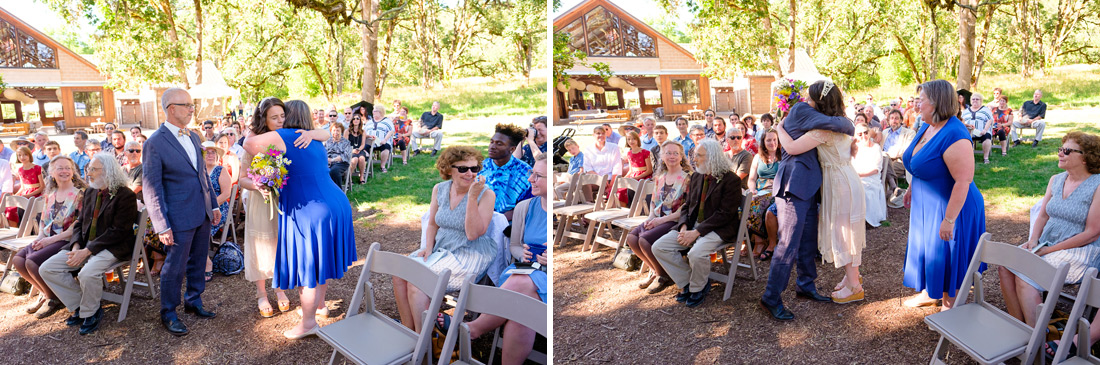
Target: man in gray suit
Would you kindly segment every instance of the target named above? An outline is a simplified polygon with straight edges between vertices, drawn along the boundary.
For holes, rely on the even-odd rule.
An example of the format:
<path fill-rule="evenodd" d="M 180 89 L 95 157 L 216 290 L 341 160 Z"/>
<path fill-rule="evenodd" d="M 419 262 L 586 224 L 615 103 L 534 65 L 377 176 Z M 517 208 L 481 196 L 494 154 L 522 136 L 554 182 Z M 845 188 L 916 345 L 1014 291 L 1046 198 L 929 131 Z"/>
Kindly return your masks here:
<path fill-rule="evenodd" d="M 831 298 L 817 293 L 814 281 L 817 276 L 815 262 L 817 247 L 818 208 L 822 183 L 822 172 L 816 148 L 798 155 L 793 155 L 783 152 L 774 185 L 778 220 L 779 241 L 772 261 L 766 289 L 760 303 L 774 318 L 781 320 L 793 320 L 795 315 L 783 306 L 780 295 L 787 287 L 792 267 L 796 260 L 798 272 L 796 296 L 822 302 L 831 302 Z M 794 140 L 812 130 L 819 129 L 854 135 L 854 126 L 844 115 L 843 101 L 839 90 L 833 90 L 830 96 L 828 90 L 833 88 L 831 82 L 826 82 L 824 89 L 816 83 L 808 88 L 811 101 L 818 105 L 816 109 L 807 102 L 798 103 L 791 107 L 790 112 L 782 125 Z M 826 110 L 824 114 L 818 110 Z"/>
<path fill-rule="evenodd" d="M 178 318 L 176 310 L 181 301 L 180 290 L 185 274 L 187 283 L 184 311 L 205 318 L 213 318 L 215 313 L 207 311 L 202 306 L 201 295 L 205 288 L 205 265 L 209 249 L 211 224 L 221 218 L 202 157 L 199 135 L 186 128 L 196 108 L 186 90 L 172 87 L 164 92 L 161 103 L 168 120 L 154 132 L 145 144 L 143 156 L 143 195 L 154 229 L 168 254 L 161 272 L 161 322 L 172 335 L 180 336 L 188 334 L 186 326 Z"/>

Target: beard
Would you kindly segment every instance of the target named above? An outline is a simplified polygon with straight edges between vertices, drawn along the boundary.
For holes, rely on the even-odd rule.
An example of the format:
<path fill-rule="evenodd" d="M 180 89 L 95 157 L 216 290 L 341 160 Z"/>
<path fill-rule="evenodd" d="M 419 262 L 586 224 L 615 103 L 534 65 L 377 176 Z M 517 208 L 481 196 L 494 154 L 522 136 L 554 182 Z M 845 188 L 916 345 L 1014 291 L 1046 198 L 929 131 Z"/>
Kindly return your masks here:
<path fill-rule="evenodd" d="M 102 190 L 105 186 L 104 182 L 103 182 L 102 178 L 98 179 L 89 179 L 88 184 L 90 188 L 98 190 Z"/>

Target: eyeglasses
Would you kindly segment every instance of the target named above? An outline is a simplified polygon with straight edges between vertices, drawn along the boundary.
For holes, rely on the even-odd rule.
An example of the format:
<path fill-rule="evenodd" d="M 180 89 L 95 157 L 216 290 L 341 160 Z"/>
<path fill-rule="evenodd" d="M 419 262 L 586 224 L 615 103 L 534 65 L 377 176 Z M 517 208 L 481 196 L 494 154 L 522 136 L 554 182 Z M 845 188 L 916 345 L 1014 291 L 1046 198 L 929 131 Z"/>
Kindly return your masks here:
<path fill-rule="evenodd" d="M 343 114 L 348 115 L 353 114 L 350 112 L 346 112 Z"/>
<path fill-rule="evenodd" d="M 537 181 L 540 179 L 545 179 L 546 177 L 547 176 L 538 173 L 534 173 L 532 174 L 534 182 L 535 181 Z"/>
<path fill-rule="evenodd" d="M 479 166 L 458 166 L 452 165 L 451 167 L 455 169 L 460 173 L 472 172 L 477 173 L 481 170 Z"/>
<path fill-rule="evenodd" d="M 140 153 L 143 151 L 140 149 L 127 149 L 127 152 L 132 153 Z"/>
<path fill-rule="evenodd" d="M 733 140 L 739 140 L 743 139 L 743 136 L 734 136 L 732 135 L 728 137 L 728 139 Z"/>
<path fill-rule="evenodd" d="M 87 172 L 94 172 L 101 171 L 104 169 L 100 167 L 93 167 L 89 166 L 85 168 L 86 173 Z"/>
<path fill-rule="evenodd" d="M 170 106 L 168 107 L 175 106 L 179 106 L 184 107 L 190 109 L 194 109 L 196 105 L 195 104 L 187 103 L 172 103 L 168 105 Z"/>
<path fill-rule="evenodd" d="M 1062 147 L 1057 150 L 1059 154 L 1067 156 L 1075 152 L 1081 154 L 1083 154 L 1083 150 Z"/>
<path fill-rule="evenodd" d="M 224 133 L 227 135 L 231 136 L 235 136 L 238 134 L 234 133 Z"/>
<path fill-rule="evenodd" d="M 331 114 L 327 116 L 331 117 L 329 118 L 335 118 L 339 116 L 336 114 Z"/>
<path fill-rule="evenodd" d="M 865 132 L 857 132 L 856 135 L 859 136 L 867 135 L 869 133 Z"/>
<path fill-rule="evenodd" d="M 211 126 L 206 126 L 202 128 L 205 130 L 210 130 L 214 128 Z"/>

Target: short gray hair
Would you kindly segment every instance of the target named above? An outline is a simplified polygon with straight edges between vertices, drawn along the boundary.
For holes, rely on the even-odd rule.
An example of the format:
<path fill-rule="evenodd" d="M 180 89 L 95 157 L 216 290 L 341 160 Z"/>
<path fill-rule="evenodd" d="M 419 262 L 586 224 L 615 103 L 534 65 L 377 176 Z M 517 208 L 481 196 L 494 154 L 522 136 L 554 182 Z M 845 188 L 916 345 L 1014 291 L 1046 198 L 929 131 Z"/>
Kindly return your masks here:
<path fill-rule="evenodd" d="M 101 145 L 101 141 L 97 140 L 99 139 L 88 139 L 86 142 L 87 144 L 92 145 L 92 144 L 97 145 Z M 87 137 L 86 133 L 85 136 L 86 137 Z"/>
<path fill-rule="evenodd" d="M 705 133 L 705 128 L 701 125 L 696 125 L 691 125 L 689 128 L 689 134 L 696 130 L 699 130 Z"/>
<path fill-rule="evenodd" d="M 124 146 L 124 149 L 138 148 L 142 147 L 141 143 L 135 140 L 131 140 L 131 141 L 126 142 Z"/>
<path fill-rule="evenodd" d="M 699 148 L 703 148 L 703 150 L 706 155 L 706 162 L 700 165 L 696 166 L 696 172 L 703 174 L 711 175 L 716 177 L 720 177 L 726 173 L 732 171 L 731 160 L 723 153 L 723 149 L 717 140 L 710 139 L 705 139 L 696 144 L 695 153 L 700 153 Z"/>
<path fill-rule="evenodd" d="M 107 190 L 112 193 L 116 192 L 119 187 L 128 187 L 127 177 L 113 154 L 100 152 L 94 155 L 90 164 L 98 161 L 103 169 L 102 185 L 100 188 L 103 190 Z"/>

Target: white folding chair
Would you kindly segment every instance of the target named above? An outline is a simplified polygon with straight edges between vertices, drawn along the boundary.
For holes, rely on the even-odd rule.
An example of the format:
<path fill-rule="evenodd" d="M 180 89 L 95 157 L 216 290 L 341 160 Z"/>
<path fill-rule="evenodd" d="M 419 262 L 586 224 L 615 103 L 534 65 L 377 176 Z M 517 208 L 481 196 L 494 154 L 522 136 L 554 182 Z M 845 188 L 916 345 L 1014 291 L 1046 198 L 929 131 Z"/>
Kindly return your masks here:
<path fill-rule="evenodd" d="M 345 174 L 345 180 L 342 187 L 343 192 L 347 193 L 351 189 L 352 183 L 352 179 L 356 166 L 349 166 L 349 167 Z"/>
<path fill-rule="evenodd" d="M 586 240 L 586 234 L 577 233 L 569 231 L 569 226 L 575 221 L 579 221 L 582 216 L 586 214 L 602 208 L 606 194 L 604 189 L 608 180 L 607 176 L 592 174 L 584 174 L 577 179 L 575 190 L 568 201 L 566 206 L 552 209 L 555 217 L 559 217 L 557 223 L 557 231 L 555 237 L 555 245 L 559 246 L 564 242 L 566 238 L 574 238 L 582 240 Z M 584 195 L 583 190 L 592 186 L 596 186 L 597 190 L 595 202 L 591 203 L 582 203 Z"/>
<path fill-rule="evenodd" d="M 943 356 L 946 352 L 945 340 L 950 342 L 981 364 L 998 364 L 1016 356 L 1025 364 L 1043 361 L 1042 348 L 1045 338 L 1046 328 L 1058 299 L 1069 269 L 1068 264 L 1062 263 L 1056 268 L 1028 250 L 1013 245 L 992 241 L 988 232 L 982 235 L 958 293 L 954 308 L 927 316 L 924 321 L 931 329 L 939 333 L 940 337 L 931 359 L 930 364 L 944 364 Z M 977 271 L 982 262 L 1002 266 L 999 270 L 1012 270 L 1033 280 L 1049 293 L 1045 301 L 1035 309 L 1037 313 L 1036 326 L 1029 326 L 993 305 L 985 301 L 981 274 Z M 966 303 L 972 287 L 975 297 L 974 303 Z"/>
<path fill-rule="evenodd" d="M 756 261 L 751 255 L 747 256 L 748 264 L 741 263 L 741 253 L 751 251 L 749 247 L 749 237 L 747 225 L 747 221 L 752 196 L 746 192 L 743 196 L 743 200 L 740 217 L 737 236 L 734 242 L 726 242 L 719 246 L 717 251 L 721 256 L 723 261 L 729 264 L 729 271 L 724 275 L 718 272 L 710 272 L 708 276 L 710 279 L 721 282 L 725 282 L 725 287 L 723 300 L 728 300 L 731 295 L 733 285 L 739 268 L 747 268 L 751 270 L 753 282 L 757 280 L 758 272 L 756 265 Z M 733 261 L 730 261 L 726 252 L 729 247 L 733 247 Z"/>
<path fill-rule="evenodd" d="M 0 204 L 4 206 L 19 206 L 24 208 L 24 214 L 21 220 L 19 227 L 11 227 L 2 229 L 3 234 L 0 234 L 0 249 L 9 251 L 9 253 L 3 273 L 0 276 L 0 283 L 6 278 L 12 269 L 14 256 L 20 250 L 29 245 L 36 239 L 39 228 L 36 216 L 40 214 L 44 203 L 44 199 L 27 198 L 19 196 L 13 196 L 9 195 L 4 197 L 4 204 Z M 4 225 L 7 225 L 6 219 L 0 216 L 0 220 L 4 220 Z M 7 205 L 10 201 L 14 205 Z M 4 208 L 0 208 L 0 212 L 3 212 Z"/>
<path fill-rule="evenodd" d="M 1074 336 L 1077 335 L 1076 344 L 1091 344 L 1089 329 L 1091 324 L 1087 314 L 1093 311 L 1086 311 L 1086 308 L 1096 309 L 1100 308 L 1100 278 L 1097 278 L 1097 268 L 1089 268 L 1086 272 L 1077 294 L 1077 299 L 1072 308 L 1057 351 L 1054 357 L 1053 364 L 1094 365 L 1100 364 L 1100 359 L 1091 355 L 1090 346 L 1078 346 L 1073 358 L 1066 359 L 1069 355 L 1071 344 L 1074 340 Z"/>
<path fill-rule="evenodd" d="M 573 174 L 569 176 L 569 186 L 564 199 L 556 199 L 556 198 L 552 201 L 554 210 L 567 205 L 567 203 L 571 198 L 572 194 L 573 194 L 577 191 L 576 187 L 577 181 L 581 174 Z M 555 182 L 558 181 L 559 174 L 555 174 Z"/>
<path fill-rule="evenodd" d="M 3 193 L 3 197 L 0 197 L 0 214 L 9 207 L 15 207 L 21 209 L 27 210 L 37 198 L 33 197 L 29 198 L 23 196 L 15 195 L 8 193 Z M 0 217 L 0 239 L 4 239 L 16 237 L 23 226 L 23 224 L 26 220 L 27 215 L 25 214 L 18 227 L 14 227 L 10 226 L 6 218 Z"/>
<path fill-rule="evenodd" d="M 222 233 L 219 240 L 213 241 L 214 244 L 219 246 L 225 243 L 230 233 L 232 233 L 234 243 L 240 244 L 236 232 L 236 224 L 233 213 L 238 201 L 237 198 L 240 187 L 239 185 L 233 185 L 231 192 L 229 203 L 229 209 L 227 212 L 226 222 L 222 227 Z"/>
<path fill-rule="evenodd" d="M 343 358 L 359 364 L 431 363 L 430 351 L 432 329 L 439 311 L 451 270 L 444 270 L 438 275 L 426 267 L 423 263 L 409 257 L 379 250 L 380 244 L 374 241 L 369 248 L 366 260 L 345 318 L 320 329 L 318 336 L 335 348 L 328 364 L 332 364 Z M 419 288 L 432 300 L 421 316 L 423 327 L 418 334 L 378 310 L 374 301 L 373 286 L 370 281 L 371 273 L 379 273 L 398 277 Z"/>
<path fill-rule="evenodd" d="M 114 271 L 116 277 L 124 281 L 124 289 L 121 295 L 105 291 L 101 299 L 121 304 L 117 322 L 122 322 L 127 316 L 134 285 L 145 287 L 149 290 L 149 297 L 153 299 L 157 298 L 157 291 L 150 272 L 151 263 L 145 251 L 144 239 L 147 228 L 146 221 L 148 217 L 148 213 L 145 209 L 141 209 L 136 225 L 137 227 L 133 251 L 130 261 L 122 261 L 110 266 L 108 272 Z M 136 281 L 137 270 L 139 262 L 144 266 L 145 282 Z M 122 275 L 123 267 L 127 269 L 126 277 Z"/>
<path fill-rule="evenodd" d="M 626 241 L 629 233 L 638 226 L 642 225 L 648 218 L 652 208 L 652 204 L 647 204 L 643 202 L 639 204 L 625 217 L 612 220 L 610 223 L 612 227 L 620 229 L 621 233 L 616 252 L 616 256 L 626 245 Z M 646 181 L 641 190 L 643 196 L 653 196 L 655 188 L 655 182 L 651 181 Z M 639 274 L 644 274 L 646 267 L 644 262 L 639 270 Z"/>
<path fill-rule="evenodd" d="M 470 332 L 467 324 L 460 321 L 466 311 L 497 316 L 515 322 L 531 329 L 545 337 L 548 329 L 547 305 L 541 301 L 523 294 L 500 288 L 473 284 L 465 281 L 456 306 L 454 318 L 447 332 L 452 335 L 446 337 L 441 354 L 440 363 L 447 362 L 456 344 L 459 344 L 459 360 L 452 364 L 483 364 L 472 357 Z M 499 327 L 494 333 L 492 349 L 488 364 L 493 364 L 496 350 L 502 344 Z M 546 354 L 533 351 L 527 359 L 543 364 L 547 362 Z"/>
<path fill-rule="evenodd" d="M 600 237 L 606 228 L 610 228 L 610 221 L 626 217 L 640 204 L 644 204 L 644 195 L 640 194 L 642 186 L 645 182 L 630 178 L 618 177 L 610 191 L 612 195 L 606 200 L 603 208 L 583 215 L 585 219 L 589 220 L 589 224 L 585 239 L 582 245 L 582 251 L 595 252 L 597 243 L 618 249 L 618 240 L 611 240 Z M 628 206 L 622 206 L 621 202 L 617 197 L 617 191 L 621 188 L 633 192 L 635 196 Z"/>

